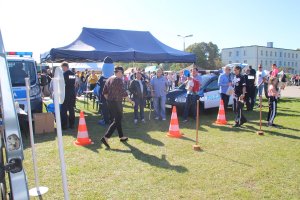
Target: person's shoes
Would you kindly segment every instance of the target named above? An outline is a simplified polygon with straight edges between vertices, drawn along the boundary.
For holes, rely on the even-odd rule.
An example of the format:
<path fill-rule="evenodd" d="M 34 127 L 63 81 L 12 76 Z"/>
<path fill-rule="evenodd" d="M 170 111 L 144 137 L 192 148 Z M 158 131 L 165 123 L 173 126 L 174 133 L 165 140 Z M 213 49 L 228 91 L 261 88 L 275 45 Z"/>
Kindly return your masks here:
<path fill-rule="evenodd" d="M 138 120 L 136 119 L 134 119 L 134 124 L 137 124 L 138 122 Z"/>
<path fill-rule="evenodd" d="M 232 127 L 236 128 L 241 126 L 238 124 L 236 124 L 232 126 Z"/>
<path fill-rule="evenodd" d="M 277 128 L 279 127 L 277 125 L 273 123 L 271 126 Z"/>
<path fill-rule="evenodd" d="M 166 121 L 166 118 L 162 118 L 162 121 Z"/>
<path fill-rule="evenodd" d="M 99 120 L 98 123 L 99 125 L 104 126 L 106 125 L 105 121 L 103 120 Z"/>
<path fill-rule="evenodd" d="M 120 139 L 121 142 L 126 142 L 128 139 L 128 137 L 123 137 L 121 138 Z"/>
<path fill-rule="evenodd" d="M 142 119 L 141 122 L 144 123 L 145 123 L 145 119 Z"/>
<path fill-rule="evenodd" d="M 189 121 L 186 119 L 182 121 L 184 122 L 182 123 L 185 123 Z"/>
<path fill-rule="evenodd" d="M 240 122 L 242 123 L 239 125 L 242 125 L 248 121 L 246 119 Z"/>
<path fill-rule="evenodd" d="M 101 137 L 101 142 L 108 148 L 110 148 L 109 144 L 108 144 L 106 139 L 103 137 L 102 139 Z"/>
<path fill-rule="evenodd" d="M 159 117 L 156 117 L 153 119 L 158 120 L 159 120 Z"/>

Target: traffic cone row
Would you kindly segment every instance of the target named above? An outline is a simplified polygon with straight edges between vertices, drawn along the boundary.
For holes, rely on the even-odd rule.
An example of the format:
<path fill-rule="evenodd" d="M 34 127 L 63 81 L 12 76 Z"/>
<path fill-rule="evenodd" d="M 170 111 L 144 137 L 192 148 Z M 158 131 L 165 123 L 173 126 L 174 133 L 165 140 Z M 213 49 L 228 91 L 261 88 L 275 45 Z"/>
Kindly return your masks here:
<path fill-rule="evenodd" d="M 77 140 L 75 142 L 74 140 L 74 145 L 80 146 L 84 146 L 88 145 L 93 144 L 93 143 L 89 137 L 88 134 L 87 125 L 86 127 L 86 122 L 85 120 L 83 111 L 81 111 L 80 114 L 80 116 L 78 128 Z"/>
<path fill-rule="evenodd" d="M 169 131 L 167 135 L 167 136 L 171 137 L 178 138 L 182 137 L 182 134 L 180 133 L 178 120 L 176 108 L 177 107 L 173 106 L 171 118 L 169 129 Z"/>
<path fill-rule="evenodd" d="M 227 123 L 225 114 L 224 103 L 222 99 L 220 100 L 219 113 L 218 111 L 217 121 L 216 119 L 215 123 L 221 125 L 226 125 Z"/>

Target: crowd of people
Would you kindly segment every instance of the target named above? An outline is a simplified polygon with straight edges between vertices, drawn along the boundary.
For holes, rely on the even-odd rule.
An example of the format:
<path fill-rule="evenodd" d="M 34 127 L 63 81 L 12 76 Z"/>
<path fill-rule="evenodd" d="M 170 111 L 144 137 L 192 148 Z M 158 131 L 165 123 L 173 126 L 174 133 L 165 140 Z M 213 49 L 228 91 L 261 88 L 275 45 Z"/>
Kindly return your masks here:
<path fill-rule="evenodd" d="M 166 74 L 160 67 L 157 71 L 147 73 L 139 68 L 124 76 L 124 69 L 119 66 L 113 68 L 113 74 L 109 75 L 97 75 L 94 70 L 81 72 L 76 72 L 69 69 L 68 63 L 64 62 L 61 65 L 64 73 L 65 85 L 65 100 L 61 107 L 61 120 L 63 129 L 74 128 L 75 118 L 75 114 L 74 110 L 76 101 L 76 96 L 79 96 L 87 90 L 96 90 L 95 95 L 99 101 L 100 107 L 99 111 L 102 115 L 102 119 L 99 124 L 108 126 L 106 133 L 101 140 L 103 144 L 109 147 L 109 139 L 116 128 L 119 135 L 120 141 L 126 141 L 128 138 L 124 136 L 122 129 L 123 102 L 126 98 L 133 106 L 133 124 L 140 122 L 145 123 L 145 115 L 144 111 L 147 101 L 150 101 L 149 106 L 154 108 L 154 120 L 166 120 L 165 104 L 168 91 L 181 84 L 185 84 L 186 92 L 186 102 L 183 115 L 183 122 L 187 122 L 190 115 L 196 119 L 196 101 L 199 99 L 198 92 L 201 87 L 202 81 L 201 75 L 196 67 L 186 72 L 182 71 L 178 73 L 174 72 Z M 243 75 L 241 67 L 237 66 L 233 68 L 226 66 L 223 70 L 218 79 L 220 97 L 224 103 L 224 107 L 228 110 L 229 97 L 233 95 L 233 111 L 235 114 L 235 123 L 233 127 L 239 127 L 248 121 L 243 112 L 243 108 L 246 104 L 247 111 L 251 111 L 260 104 L 256 102 L 257 95 L 261 98 L 265 89 L 265 94 L 269 101 L 269 112 L 267 118 L 267 126 L 275 126 L 274 121 L 277 110 L 277 103 L 279 96 L 279 88 L 283 89 L 285 80 L 279 77 L 279 71 L 276 64 L 272 64 L 272 71 L 268 74 L 264 72 L 262 65 L 259 65 L 257 71 L 250 66 Z M 51 89 L 51 73 L 43 71 L 42 75 L 46 77 Z M 114 63 L 108 56 L 104 62 L 110 64 Z"/>

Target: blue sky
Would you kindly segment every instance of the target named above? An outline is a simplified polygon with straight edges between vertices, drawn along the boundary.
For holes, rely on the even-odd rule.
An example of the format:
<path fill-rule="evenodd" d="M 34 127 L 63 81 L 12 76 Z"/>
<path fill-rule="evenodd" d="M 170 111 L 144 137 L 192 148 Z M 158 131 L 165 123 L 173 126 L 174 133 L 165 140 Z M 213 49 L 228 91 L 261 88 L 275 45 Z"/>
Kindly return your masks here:
<path fill-rule="evenodd" d="M 172 47 L 182 50 L 184 41 L 176 35 L 184 35 L 193 34 L 193 37 L 186 39 L 186 46 L 196 42 L 214 42 L 220 49 L 230 47 L 248 45 L 265 45 L 270 41 L 274 42 L 274 47 L 293 49 L 300 48 L 300 29 L 299 24 L 300 16 L 299 12 L 300 0 L 199 0 L 108 0 L 86 0 L 82 1 L 60 0 L 30 0 L 22 1 L 0 0 L 0 26 L 7 51 L 33 51 L 36 59 L 40 53 L 47 51 L 51 48 L 65 46 L 77 38 L 81 31 L 82 27 L 110 28 L 149 31 L 161 41 Z"/>

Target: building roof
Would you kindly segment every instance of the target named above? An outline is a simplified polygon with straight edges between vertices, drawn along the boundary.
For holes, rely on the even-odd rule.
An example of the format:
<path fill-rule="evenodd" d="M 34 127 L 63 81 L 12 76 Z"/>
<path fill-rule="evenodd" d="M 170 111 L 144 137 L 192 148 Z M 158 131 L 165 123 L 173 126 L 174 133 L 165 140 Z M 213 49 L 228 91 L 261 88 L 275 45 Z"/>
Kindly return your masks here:
<path fill-rule="evenodd" d="M 248 46 L 244 46 L 236 47 L 224 48 L 221 50 L 228 49 L 242 48 L 253 47 L 261 47 L 273 49 L 278 49 L 285 50 L 296 51 L 300 53 L 300 51 L 299 50 L 291 49 L 279 48 L 271 47 L 256 45 L 252 45 Z"/>

